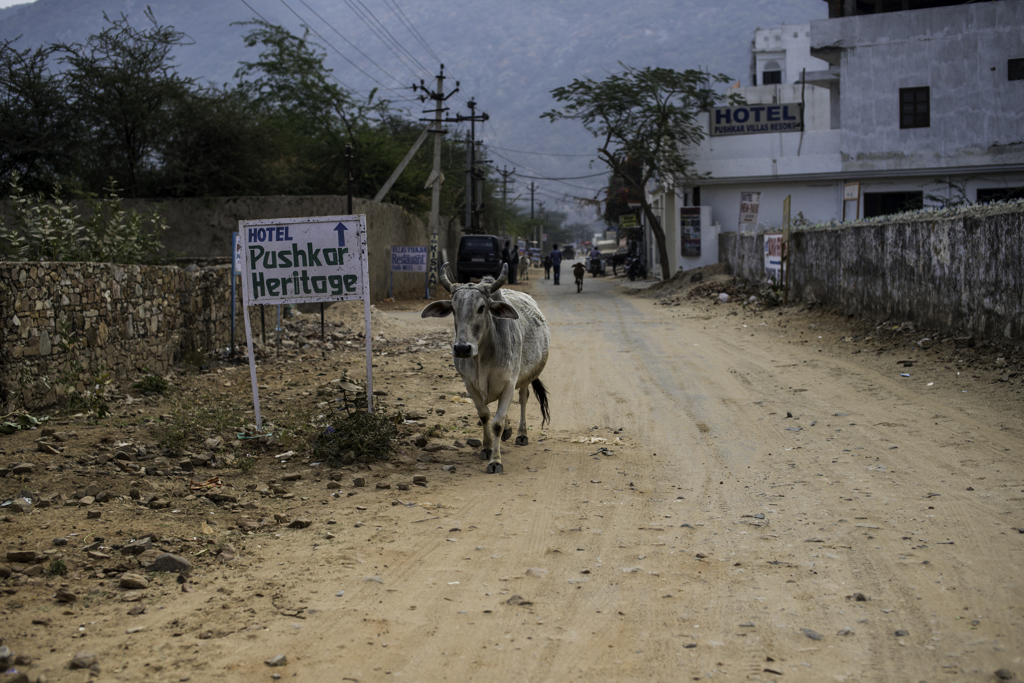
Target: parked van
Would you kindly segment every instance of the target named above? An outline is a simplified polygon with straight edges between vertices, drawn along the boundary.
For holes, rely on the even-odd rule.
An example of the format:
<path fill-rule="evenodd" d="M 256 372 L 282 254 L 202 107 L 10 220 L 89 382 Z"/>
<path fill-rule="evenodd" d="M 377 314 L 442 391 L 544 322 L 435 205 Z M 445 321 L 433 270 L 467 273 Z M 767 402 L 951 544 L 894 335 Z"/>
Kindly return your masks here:
<path fill-rule="evenodd" d="M 501 245 L 497 237 L 490 235 L 466 235 L 461 238 L 458 250 L 456 265 L 456 275 L 459 283 L 469 283 L 471 278 L 478 279 L 489 275 L 496 278 L 500 275 L 502 267 Z"/>

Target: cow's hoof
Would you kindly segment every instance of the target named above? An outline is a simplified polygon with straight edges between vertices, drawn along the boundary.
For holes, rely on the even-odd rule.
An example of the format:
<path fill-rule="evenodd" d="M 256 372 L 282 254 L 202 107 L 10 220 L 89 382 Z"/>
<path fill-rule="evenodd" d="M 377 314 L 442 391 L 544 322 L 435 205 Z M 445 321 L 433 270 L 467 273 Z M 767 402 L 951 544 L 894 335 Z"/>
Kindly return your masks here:
<path fill-rule="evenodd" d="M 506 441 L 512 436 L 513 432 L 514 431 L 510 428 L 504 430 L 501 436 L 502 441 Z"/>
<path fill-rule="evenodd" d="M 489 474 L 499 474 L 503 473 L 503 468 L 502 463 L 498 462 L 489 462 L 485 471 Z"/>
<path fill-rule="evenodd" d="M 483 460 L 488 460 L 491 458 L 492 450 L 490 449 L 481 449 L 479 452 L 479 457 Z"/>
<path fill-rule="evenodd" d="M 517 436 L 515 443 L 516 446 L 525 446 L 529 444 L 529 440 L 527 436 Z"/>

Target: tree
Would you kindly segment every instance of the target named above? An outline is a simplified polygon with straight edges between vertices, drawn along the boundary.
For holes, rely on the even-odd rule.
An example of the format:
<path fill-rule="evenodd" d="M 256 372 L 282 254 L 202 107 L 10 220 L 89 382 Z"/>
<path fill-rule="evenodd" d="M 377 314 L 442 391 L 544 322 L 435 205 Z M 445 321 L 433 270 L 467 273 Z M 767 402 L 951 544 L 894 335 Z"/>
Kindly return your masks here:
<path fill-rule="evenodd" d="M 565 105 L 541 115 L 551 121 L 576 120 L 602 142 L 598 150 L 600 158 L 626 186 L 634 189 L 656 241 L 664 280 L 672 276 L 667 272 L 668 254 L 664 230 L 647 197 L 646 190 L 650 182 L 691 181 L 706 176 L 695 172 L 685 150 L 704 138 L 696 116 L 723 101 L 740 102 L 738 96 L 717 94 L 711 88 L 712 84 L 731 82 L 726 75 L 711 75 L 695 70 L 680 72 L 671 69 L 650 67 L 638 69 L 620 64 L 624 72 L 611 75 L 601 81 L 575 79 L 571 84 L 551 91 L 555 100 Z M 634 165 L 640 168 L 639 174 L 630 172 Z"/>
<path fill-rule="evenodd" d="M 109 25 L 98 34 L 90 36 L 85 44 L 63 44 L 56 47 L 65 54 L 59 59 L 67 68 L 67 90 L 74 112 L 84 129 L 83 157 L 81 164 L 83 184 L 94 190 L 106 186 L 112 176 L 129 196 L 140 196 L 147 177 L 157 168 L 156 147 L 170 127 L 174 102 L 184 97 L 195 86 L 194 79 L 179 76 L 174 65 L 172 51 L 185 43 L 185 34 L 171 27 L 158 24 L 152 10 L 148 8 L 145 14 L 152 26 L 142 29 L 133 28 L 125 15 L 113 20 L 104 15 Z"/>
<path fill-rule="evenodd" d="M 73 154 L 78 138 L 76 121 L 68 105 L 63 75 L 51 73 L 48 62 L 55 50 L 54 45 L 24 50 L 14 49 L 11 39 L 0 44 L 0 181 L 7 185 L 17 173 L 22 185 L 31 192 L 46 190 L 71 171 Z"/>

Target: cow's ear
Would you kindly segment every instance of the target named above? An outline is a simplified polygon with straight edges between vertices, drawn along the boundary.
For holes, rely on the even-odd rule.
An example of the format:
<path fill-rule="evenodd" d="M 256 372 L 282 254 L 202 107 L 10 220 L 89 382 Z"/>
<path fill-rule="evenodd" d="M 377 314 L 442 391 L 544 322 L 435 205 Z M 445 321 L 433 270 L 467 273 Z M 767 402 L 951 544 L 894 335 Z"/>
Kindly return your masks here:
<path fill-rule="evenodd" d="M 495 317 L 515 320 L 519 319 L 519 315 L 515 308 L 505 302 L 492 302 L 489 307 L 491 315 Z"/>
<path fill-rule="evenodd" d="M 424 308 L 421 313 L 421 318 L 436 317 L 443 318 L 453 313 L 452 301 L 446 300 L 444 301 L 437 301 L 433 302 Z"/>

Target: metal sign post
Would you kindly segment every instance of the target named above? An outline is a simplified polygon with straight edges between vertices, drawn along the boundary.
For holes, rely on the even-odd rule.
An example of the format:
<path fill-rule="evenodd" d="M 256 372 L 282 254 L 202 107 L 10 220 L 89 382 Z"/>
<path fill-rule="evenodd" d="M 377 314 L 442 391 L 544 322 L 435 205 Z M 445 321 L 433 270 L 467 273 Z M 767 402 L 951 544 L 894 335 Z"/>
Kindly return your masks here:
<path fill-rule="evenodd" d="M 257 429 L 262 427 L 254 351 L 248 310 L 250 306 L 266 304 L 277 305 L 363 299 L 364 305 L 367 374 L 367 403 L 369 412 L 373 412 L 372 385 L 372 342 L 366 230 L 365 216 L 361 215 L 271 219 L 239 222 L 240 242 L 242 246 L 243 303 L 248 344 L 250 370 Z"/>

